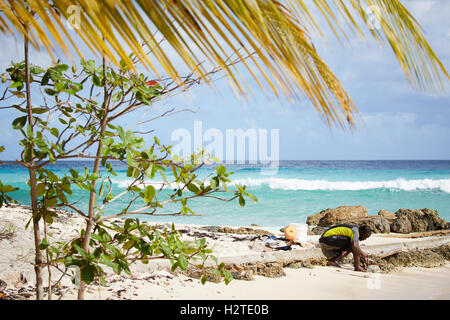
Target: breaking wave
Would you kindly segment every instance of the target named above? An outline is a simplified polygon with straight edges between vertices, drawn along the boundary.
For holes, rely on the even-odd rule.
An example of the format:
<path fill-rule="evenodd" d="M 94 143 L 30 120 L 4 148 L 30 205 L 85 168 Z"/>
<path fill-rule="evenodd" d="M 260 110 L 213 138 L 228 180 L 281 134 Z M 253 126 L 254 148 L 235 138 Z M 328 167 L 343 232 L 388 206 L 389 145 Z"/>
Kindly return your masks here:
<path fill-rule="evenodd" d="M 262 178 L 258 179 L 250 178 L 245 179 L 236 179 L 231 182 L 242 184 L 248 186 L 258 186 L 267 185 L 270 189 L 293 190 L 305 190 L 309 191 L 318 190 L 336 190 L 351 191 L 375 189 L 384 189 L 408 191 L 423 190 L 439 190 L 450 194 L 450 179 L 441 179 L 437 180 L 429 179 L 424 179 L 410 180 L 400 179 L 385 181 L 338 181 L 316 180 L 310 180 L 287 178 Z"/>
<path fill-rule="evenodd" d="M 450 179 L 424 179 L 410 180 L 400 179 L 384 181 L 338 181 L 316 180 L 310 180 L 290 178 L 245 178 L 243 179 L 233 179 L 231 184 L 238 184 L 245 185 L 249 187 L 266 186 L 272 189 L 289 190 L 299 190 L 312 191 L 316 190 L 335 191 L 352 191 L 376 189 L 383 189 L 405 191 L 430 190 L 435 190 L 450 193 Z M 131 180 L 118 180 L 112 182 L 121 188 L 126 188 L 131 184 Z M 156 188 L 160 188 L 164 181 L 152 181 L 144 184 L 147 185 L 152 185 Z M 169 185 L 165 184 L 164 188 L 176 188 L 176 184 Z"/>

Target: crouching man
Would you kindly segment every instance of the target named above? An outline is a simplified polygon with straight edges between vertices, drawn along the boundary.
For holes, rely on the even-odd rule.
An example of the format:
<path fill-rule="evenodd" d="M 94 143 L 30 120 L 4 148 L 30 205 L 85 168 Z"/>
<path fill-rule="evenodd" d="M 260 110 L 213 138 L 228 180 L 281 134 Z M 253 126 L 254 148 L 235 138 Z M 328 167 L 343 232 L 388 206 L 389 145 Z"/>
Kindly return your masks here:
<path fill-rule="evenodd" d="M 369 238 L 372 232 L 369 226 L 363 226 L 359 227 L 354 225 L 347 225 L 343 224 L 341 225 L 337 225 L 332 227 L 323 233 L 319 241 L 322 251 L 328 260 L 329 264 L 336 267 L 340 267 L 341 266 L 337 263 L 351 252 L 352 252 L 354 259 L 354 270 L 364 272 L 367 271 L 361 267 L 360 259 L 362 258 L 367 264 L 376 264 L 367 258 L 367 254 L 364 253 L 359 246 L 359 242 Z"/>

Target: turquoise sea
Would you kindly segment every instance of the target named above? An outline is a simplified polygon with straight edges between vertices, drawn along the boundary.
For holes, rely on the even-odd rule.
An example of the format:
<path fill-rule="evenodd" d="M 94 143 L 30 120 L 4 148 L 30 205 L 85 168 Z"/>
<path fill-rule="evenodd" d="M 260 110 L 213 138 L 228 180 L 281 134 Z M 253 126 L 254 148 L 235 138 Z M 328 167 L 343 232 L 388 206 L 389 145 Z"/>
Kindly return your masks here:
<path fill-rule="evenodd" d="M 160 217 L 137 216 L 140 218 L 154 221 L 211 225 L 225 225 L 236 226 L 256 224 L 271 227 L 285 226 L 290 223 L 301 223 L 306 221 L 307 216 L 328 208 L 332 208 L 342 205 L 364 205 L 370 213 L 376 215 L 381 208 L 394 212 L 400 208 L 429 208 L 438 210 L 443 218 L 450 222 L 450 161 L 445 161 L 281 161 L 278 168 L 270 171 L 259 165 L 226 165 L 229 170 L 235 172 L 231 177 L 233 182 L 247 185 L 247 190 L 257 196 L 259 201 L 253 204 L 248 198 L 246 207 L 241 208 L 237 201 L 228 203 L 213 199 L 194 199 L 188 204 L 198 216 Z M 10 194 L 21 203 L 29 204 L 27 187 L 28 173 L 24 168 L 18 166 L 0 165 L 0 179 L 3 183 L 18 186 L 20 190 Z M 92 162 L 73 162 L 65 161 L 48 167 L 60 176 L 72 168 L 83 170 L 85 166 L 92 168 Z M 113 193 L 117 194 L 126 188 L 130 180 L 126 176 L 126 167 L 119 164 L 115 164 L 119 176 L 113 177 Z M 121 212 L 129 197 L 105 206 L 105 214 L 115 214 Z M 77 190 L 69 201 L 78 203 L 79 207 L 86 208 L 88 195 Z M 179 210 L 178 206 L 172 205 L 161 209 L 159 213 L 172 213 Z M 206 177 L 216 166 L 208 166 L 200 169 L 200 176 Z M 156 178 L 152 183 L 158 184 L 162 179 Z M 163 190 L 162 195 L 167 194 L 171 190 Z"/>

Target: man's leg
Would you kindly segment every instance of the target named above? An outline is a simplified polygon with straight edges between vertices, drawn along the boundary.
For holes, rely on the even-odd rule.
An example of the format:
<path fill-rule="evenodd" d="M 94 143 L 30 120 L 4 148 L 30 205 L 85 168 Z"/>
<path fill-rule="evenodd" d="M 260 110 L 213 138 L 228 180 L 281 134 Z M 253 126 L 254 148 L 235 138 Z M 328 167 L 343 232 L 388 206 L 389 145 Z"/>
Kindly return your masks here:
<path fill-rule="evenodd" d="M 357 271 L 365 272 L 367 270 L 364 270 L 361 266 L 360 260 L 361 256 L 359 252 L 357 250 L 353 249 L 352 250 L 352 251 L 354 259 L 354 270 Z"/>
<path fill-rule="evenodd" d="M 321 240 L 321 247 L 323 252 L 327 259 L 329 264 L 336 267 L 340 267 L 341 266 L 337 263 L 350 253 L 349 246 L 349 238 L 341 236 L 334 235 Z"/>
<path fill-rule="evenodd" d="M 328 260 L 331 266 L 332 265 L 338 267 L 342 267 L 337 263 L 345 257 L 351 252 L 349 251 L 341 251 L 339 255 L 331 259 L 328 259 Z"/>
<path fill-rule="evenodd" d="M 338 250 L 339 248 L 328 245 L 324 243 L 320 243 L 321 248 L 323 253 L 327 259 L 328 263 L 333 266 L 337 267 L 341 267 L 337 264 L 336 260 L 339 255 Z"/>

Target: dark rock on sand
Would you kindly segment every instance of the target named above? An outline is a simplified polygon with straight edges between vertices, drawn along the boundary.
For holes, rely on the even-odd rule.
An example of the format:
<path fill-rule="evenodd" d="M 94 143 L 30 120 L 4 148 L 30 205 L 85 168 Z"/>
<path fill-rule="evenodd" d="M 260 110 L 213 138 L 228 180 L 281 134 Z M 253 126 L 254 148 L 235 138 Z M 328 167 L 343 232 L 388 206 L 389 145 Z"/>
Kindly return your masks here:
<path fill-rule="evenodd" d="M 315 267 L 314 266 L 311 262 L 307 261 L 303 261 L 305 262 L 302 262 L 302 267 L 305 268 L 311 269 Z"/>
<path fill-rule="evenodd" d="M 367 214 L 367 209 L 363 206 L 341 206 L 334 209 L 327 209 L 325 215 L 319 220 L 318 225 L 325 227 L 330 226 L 341 223 L 346 220 L 363 217 L 367 217 L 368 213 Z"/>
<path fill-rule="evenodd" d="M 218 226 L 203 226 L 198 229 L 204 230 L 210 232 L 217 232 L 215 233 L 219 232 L 220 227 Z"/>
<path fill-rule="evenodd" d="M 372 228 L 371 229 L 373 232 L 378 233 L 389 233 L 390 231 L 390 224 L 388 219 L 382 216 L 376 216 L 366 222 L 363 222 L 362 225 L 367 225 Z"/>
<path fill-rule="evenodd" d="M 385 218 L 390 222 L 392 222 L 397 219 L 395 213 L 393 213 L 384 209 L 381 209 L 378 213 L 378 215 L 383 217 Z"/>
<path fill-rule="evenodd" d="M 233 271 L 235 272 L 231 272 L 233 279 L 237 280 L 241 280 L 248 281 L 254 280 L 253 273 L 251 272 L 241 272 Z"/>
<path fill-rule="evenodd" d="M 430 249 L 434 252 L 440 255 L 446 260 L 450 260 L 450 244 L 446 244 L 446 245 L 439 246 L 441 247 Z"/>
<path fill-rule="evenodd" d="M 7 286 L 7 283 L 4 281 L 0 279 L 0 291 L 4 290 Z"/>
<path fill-rule="evenodd" d="M 407 217 L 405 216 L 401 216 L 403 217 L 400 217 L 393 222 L 391 223 L 390 228 L 392 232 L 406 234 L 411 232 L 412 231 L 412 227 L 411 223 Z"/>
<path fill-rule="evenodd" d="M 267 263 L 260 267 L 258 265 L 257 274 L 260 275 L 271 278 L 276 278 L 281 277 L 286 275 L 283 269 L 283 267 L 281 263 Z"/>
<path fill-rule="evenodd" d="M 288 263 L 285 267 L 287 268 L 294 269 L 298 269 L 302 267 L 302 263 L 300 262 L 290 262 L 292 263 Z"/>
<path fill-rule="evenodd" d="M 222 281 L 222 277 L 208 270 L 202 270 L 195 268 L 189 268 L 188 270 L 183 272 L 186 276 L 196 279 L 200 279 L 201 275 L 205 276 L 207 282 L 210 282 L 219 283 Z"/>
<path fill-rule="evenodd" d="M 312 234 L 315 235 L 321 235 L 329 228 L 323 227 L 318 226 L 314 228 L 311 231 Z"/>
<path fill-rule="evenodd" d="M 410 221 L 412 228 L 412 232 L 422 232 L 436 230 L 442 230 L 446 228 L 446 221 L 442 219 L 437 211 L 425 208 L 426 209 L 399 209 L 395 214 L 397 218 L 406 217 Z"/>
<path fill-rule="evenodd" d="M 341 221 L 341 223 L 349 224 L 353 224 L 359 226 L 369 226 L 371 229 L 373 233 L 389 233 L 390 231 L 390 225 L 389 220 L 382 216 L 368 216 L 366 217 L 350 219 L 349 219 Z"/>

